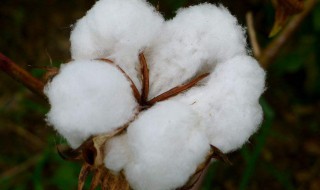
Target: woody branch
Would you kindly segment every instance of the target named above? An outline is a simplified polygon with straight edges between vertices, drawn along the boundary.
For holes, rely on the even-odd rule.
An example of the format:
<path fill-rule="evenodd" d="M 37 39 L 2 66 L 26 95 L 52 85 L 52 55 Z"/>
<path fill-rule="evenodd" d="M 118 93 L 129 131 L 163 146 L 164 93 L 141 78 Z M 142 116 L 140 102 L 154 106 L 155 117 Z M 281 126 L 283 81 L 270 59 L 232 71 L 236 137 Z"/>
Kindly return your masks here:
<path fill-rule="evenodd" d="M 19 66 L 10 59 L 1 53 L 0 54 L 0 69 L 5 73 L 15 80 L 19 82 L 36 94 L 43 98 L 45 98 L 45 96 L 43 93 L 44 83 L 38 79 L 34 77 L 29 73 L 25 70 Z"/>

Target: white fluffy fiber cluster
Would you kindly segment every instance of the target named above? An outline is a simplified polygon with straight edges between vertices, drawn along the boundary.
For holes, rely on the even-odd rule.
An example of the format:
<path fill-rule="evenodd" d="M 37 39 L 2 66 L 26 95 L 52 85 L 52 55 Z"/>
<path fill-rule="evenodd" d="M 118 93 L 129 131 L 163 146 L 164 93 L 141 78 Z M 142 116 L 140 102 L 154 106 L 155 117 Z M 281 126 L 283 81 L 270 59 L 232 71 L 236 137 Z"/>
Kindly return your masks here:
<path fill-rule="evenodd" d="M 149 46 L 152 40 L 159 35 L 161 27 L 164 21 L 163 17 L 149 4 L 143 0 L 99 0 L 86 15 L 77 22 L 72 33 L 70 38 L 71 44 L 71 54 L 73 59 L 88 59 L 108 57 L 116 61 L 126 72 L 135 83 L 138 86 L 140 86 L 138 74 L 139 75 L 140 68 L 138 65 L 138 54 L 148 46 Z"/>
<path fill-rule="evenodd" d="M 160 102 L 139 114 L 129 126 L 126 133 L 109 141 L 106 146 L 105 166 L 115 172 L 123 171 L 132 188 L 138 190 L 167 190 L 179 188 L 186 183 L 199 164 L 203 162 L 212 144 L 226 153 L 241 147 L 257 129 L 262 119 L 262 110 L 258 101 L 261 94 L 264 90 L 265 73 L 254 59 L 247 54 L 244 30 L 226 8 L 209 4 L 203 4 L 179 10 L 175 18 L 165 22 L 161 15 L 144 0 L 99 0 L 86 15 L 76 23 L 71 35 L 71 50 L 73 62 L 63 65 L 59 74 L 44 88 L 52 107 L 47 117 L 49 123 L 68 140 L 72 147 L 77 147 L 89 136 L 101 133 L 109 132 L 132 120 L 137 113 L 138 104 L 135 100 L 128 80 L 115 66 L 93 59 L 100 58 L 107 58 L 112 60 L 126 72 L 141 91 L 140 67 L 138 60 L 139 53 L 144 52 L 149 66 L 150 78 L 150 90 L 149 99 L 182 84 L 203 73 L 210 73 L 210 75 L 193 88 L 166 101 Z"/>
<path fill-rule="evenodd" d="M 114 66 L 101 61 L 89 60 L 75 61 L 62 65 L 60 69 L 60 73 L 51 82 L 46 85 L 44 92 L 48 97 L 51 107 L 50 111 L 47 115 L 47 120 L 59 133 L 65 137 L 73 148 L 77 148 L 84 140 L 93 135 L 110 132 L 126 123 L 133 118 L 138 110 L 138 105 L 133 95 L 128 79 Z"/>
<path fill-rule="evenodd" d="M 179 10 L 175 18 L 165 23 L 160 36 L 155 40 L 153 44 L 148 50 L 147 55 L 150 71 L 151 88 L 150 95 L 151 98 L 172 88 L 179 85 L 203 71 L 210 73 L 217 63 L 222 62 L 236 55 L 242 54 L 246 54 L 246 43 L 242 27 L 237 24 L 236 18 L 231 15 L 225 7 L 219 7 L 209 4 L 203 4 Z"/>
<path fill-rule="evenodd" d="M 191 175 L 196 169 L 199 163 L 203 162 L 209 150 L 209 144 L 202 128 L 200 118 L 196 112 L 186 105 L 175 101 L 167 101 L 159 103 L 147 111 L 143 112 L 139 116 L 131 125 L 128 129 L 127 134 L 113 140 L 107 147 L 107 155 L 105 161 L 106 166 L 115 171 L 119 171 L 124 168 L 127 179 L 134 189 L 151 189 L 155 190 L 172 189 L 183 186 Z"/>
<path fill-rule="evenodd" d="M 222 152 L 226 153 L 234 150 L 240 148 L 257 129 L 262 120 L 263 115 L 261 107 L 259 104 L 259 97 L 264 90 L 265 76 L 265 72 L 261 69 L 256 60 L 249 56 L 245 55 L 238 55 L 224 62 L 218 63 L 216 67 L 204 85 L 190 90 L 184 94 L 175 97 L 174 99 L 190 105 L 197 112 L 201 115 L 201 119 L 206 129 L 206 134 L 211 144 L 219 148 Z"/>

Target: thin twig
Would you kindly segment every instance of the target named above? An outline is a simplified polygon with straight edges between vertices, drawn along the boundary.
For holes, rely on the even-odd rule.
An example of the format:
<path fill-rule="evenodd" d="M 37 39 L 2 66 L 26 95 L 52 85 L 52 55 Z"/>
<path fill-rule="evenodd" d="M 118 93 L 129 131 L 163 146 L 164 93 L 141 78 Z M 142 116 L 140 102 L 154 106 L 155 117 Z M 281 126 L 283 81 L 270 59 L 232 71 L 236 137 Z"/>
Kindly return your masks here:
<path fill-rule="evenodd" d="M 17 81 L 21 83 L 33 92 L 43 98 L 46 99 L 44 94 L 43 93 L 44 83 L 41 81 L 32 76 L 32 75 L 19 66 L 7 57 L 1 53 L 0 54 L 0 70 L 1 70 Z"/>
<path fill-rule="evenodd" d="M 246 19 L 248 30 L 249 37 L 250 39 L 250 43 L 252 47 L 254 56 L 257 57 L 259 57 L 261 53 L 261 49 L 256 36 L 256 32 L 254 26 L 253 16 L 252 12 L 247 12 L 246 15 Z"/>
<path fill-rule="evenodd" d="M 308 15 L 318 2 L 318 0 L 306 0 L 304 6 L 305 6 L 303 12 L 294 16 L 293 17 L 280 34 L 262 51 L 260 58 L 259 56 L 259 61 L 262 66 L 262 67 L 267 68 L 274 61 L 276 57 L 280 52 L 280 51 L 287 42 L 293 35 L 297 30 L 302 22 L 305 18 Z"/>

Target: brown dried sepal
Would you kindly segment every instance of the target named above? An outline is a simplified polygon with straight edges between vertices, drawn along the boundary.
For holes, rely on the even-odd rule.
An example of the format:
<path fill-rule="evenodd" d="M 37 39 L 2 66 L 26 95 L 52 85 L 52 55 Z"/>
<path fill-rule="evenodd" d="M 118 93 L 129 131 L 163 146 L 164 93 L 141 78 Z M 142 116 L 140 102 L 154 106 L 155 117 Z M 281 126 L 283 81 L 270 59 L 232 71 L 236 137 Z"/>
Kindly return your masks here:
<path fill-rule="evenodd" d="M 141 68 L 142 84 L 141 104 L 145 104 L 147 99 L 148 99 L 149 91 L 149 70 L 145 57 L 143 53 L 140 53 L 139 55 L 139 59 Z"/>
<path fill-rule="evenodd" d="M 102 190 L 129 190 L 131 189 L 129 184 L 126 179 L 123 173 L 124 172 L 117 173 L 119 174 L 114 174 L 108 170 L 104 170 L 104 176 L 102 183 Z"/>
<path fill-rule="evenodd" d="M 93 190 L 100 186 L 102 190 L 129 190 L 130 188 L 129 184 L 125 178 L 125 177 L 122 172 L 121 172 L 117 174 L 110 172 L 109 170 L 102 166 L 98 167 L 95 167 L 95 168 L 90 165 L 85 163 L 82 167 L 78 180 L 78 190 L 82 190 L 84 187 L 84 185 L 89 173 L 92 173 L 93 175 L 90 186 L 89 190 Z"/>
<path fill-rule="evenodd" d="M 59 69 L 55 67 L 47 67 L 43 69 L 47 70 L 46 71 L 46 72 L 43 77 L 44 83 L 46 83 L 52 80 L 53 78 L 54 77 L 59 73 Z"/>
<path fill-rule="evenodd" d="M 182 187 L 177 189 L 178 190 L 188 190 L 192 189 L 194 185 L 198 182 L 205 169 L 210 165 L 212 159 L 222 160 L 223 161 L 228 164 L 232 164 L 231 163 L 225 154 L 221 152 L 218 148 L 212 145 L 209 146 L 211 146 L 210 150 L 207 155 L 205 159 L 197 168 L 195 172 L 190 178 L 188 182 Z"/>
<path fill-rule="evenodd" d="M 295 14 L 302 12 L 304 8 L 304 4 L 302 0 L 275 0 L 274 3 L 276 7 L 275 20 L 274 24 L 271 31 L 269 35 L 269 37 L 272 37 L 279 33 L 280 29 L 281 30 L 288 20 L 289 17 Z"/>
<path fill-rule="evenodd" d="M 88 141 L 85 142 L 81 147 L 82 158 L 85 162 L 83 165 L 83 171 L 80 172 L 78 184 L 78 190 L 82 190 L 85 182 L 87 178 L 87 173 L 92 172 L 93 176 L 91 181 L 90 190 L 96 189 L 96 187 L 101 186 L 101 190 L 106 188 L 108 189 L 110 188 L 105 186 L 108 185 L 113 184 L 114 186 L 118 186 L 118 184 L 109 183 L 105 183 L 105 179 L 118 179 L 118 176 L 114 175 L 106 169 L 103 163 L 104 159 L 105 151 L 105 145 L 108 140 L 115 136 L 119 135 L 125 130 L 127 126 L 125 126 L 111 133 L 100 135 L 93 137 Z M 114 180 L 114 182 L 121 183 L 119 182 L 123 183 L 127 181 Z"/>
<path fill-rule="evenodd" d="M 84 143 L 79 150 L 81 153 L 83 160 L 85 161 L 80 172 L 78 182 L 78 190 L 82 190 L 87 179 L 89 173 L 94 174 L 91 181 L 90 190 L 94 190 L 100 185 L 102 190 L 115 190 L 119 189 L 128 190 L 130 189 L 129 185 L 127 181 L 122 173 L 116 174 L 113 173 L 106 168 L 103 163 L 105 153 L 104 151 L 106 142 L 113 137 L 118 135 L 122 133 L 127 127 L 123 127 L 113 132 L 104 135 L 100 135 L 92 138 Z"/>
<path fill-rule="evenodd" d="M 72 149 L 65 145 L 58 145 L 57 148 L 59 155 L 64 159 L 72 161 L 82 161 L 84 162 L 81 169 L 78 180 L 78 190 L 82 190 L 89 174 L 92 173 L 93 175 L 91 182 L 90 190 L 94 189 L 100 185 L 103 190 L 105 185 L 112 185 L 104 181 L 107 179 L 113 179 L 113 181 L 120 184 L 112 184 L 117 187 L 122 184 L 127 183 L 126 181 L 120 180 L 120 178 L 123 179 L 123 177 L 113 174 L 105 168 L 103 163 L 105 152 L 105 145 L 107 141 L 115 136 L 119 135 L 124 132 L 128 125 L 126 125 L 110 133 L 103 134 L 92 137 L 85 141 L 80 147 L 76 149 Z"/>

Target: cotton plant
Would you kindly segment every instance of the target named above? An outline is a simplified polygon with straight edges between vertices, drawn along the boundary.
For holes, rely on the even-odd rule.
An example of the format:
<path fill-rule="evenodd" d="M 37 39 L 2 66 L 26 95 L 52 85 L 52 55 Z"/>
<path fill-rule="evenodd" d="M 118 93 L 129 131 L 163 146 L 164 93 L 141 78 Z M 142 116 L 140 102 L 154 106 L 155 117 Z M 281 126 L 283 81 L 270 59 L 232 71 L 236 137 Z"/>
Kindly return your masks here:
<path fill-rule="evenodd" d="M 60 154 L 68 159 L 83 160 L 84 164 L 80 173 L 78 188 L 82 189 L 87 175 L 90 171 L 94 173 L 91 186 L 91 190 L 101 184 L 102 189 L 166 190 L 191 188 L 202 172 L 214 158 L 226 160 L 225 154 L 240 148 L 259 127 L 263 117 L 259 99 L 265 87 L 265 73 L 256 60 L 248 54 L 244 30 L 225 7 L 206 3 L 178 10 L 175 18 L 165 21 L 160 13 L 145 0 L 100 0 L 75 24 L 70 36 L 72 61 L 61 65 L 59 73 L 47 84 L 44 91 L 52 107 L 46 117 L 48 124 L 54 127 L 67 141 L 71 148 L 59 147 Z"/>

